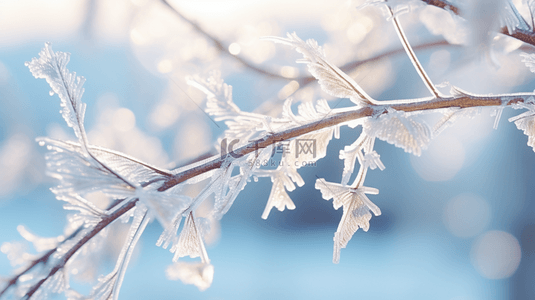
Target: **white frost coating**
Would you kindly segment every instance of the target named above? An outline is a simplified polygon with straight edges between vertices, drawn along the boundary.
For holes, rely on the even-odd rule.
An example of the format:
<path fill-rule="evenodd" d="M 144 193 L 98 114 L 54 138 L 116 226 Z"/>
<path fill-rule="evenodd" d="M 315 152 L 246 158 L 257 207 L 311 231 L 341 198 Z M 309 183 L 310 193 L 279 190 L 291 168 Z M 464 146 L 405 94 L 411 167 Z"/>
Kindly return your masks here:
<path fill-rule="evenodd" d="M 365 168 L 385 170 L 384 164 L 380 161 L 380 155 L 376 153 L 373 149 L 375 138 L 372 138 L 363 133 L 359 137 L 353 144 L 346 146 L 340 152 L 339 158 L 344 160 L 344 166 L 341 184 L 346 185 L 354 171 L 355 164 L 357 159 L 359 160 L 359 164 Z"/>
<path fill-rule="evenodd" d="M 234 103 L 232 97 L 232 86 L 227 84 L 221 79 L 221 75 L 219 71 L 212 71 L 206 79 L 198 77 L 186 77 L 187 83 L 205 93 L 207 97 L 206 107 L 205 112 L 214 117 L 215 121 L 224 121 L 228 128 L 225 132 L 224 136 L 231 141 L 238 139 L 242 141 L 241 145 L 249 140 L 254 136 L 258 136 L 260 132 L 270 130 L 266 125 L 269 126 L 269 122 L 266 122 L 264 115 L 246 112 L 241 111 Z"/>
<path fill-rule="evenodd" d="M 525 63 L 525 65 L 529 68 L 531 72 L 535 73 L 535 54 L 530 54 L 523 52 L 519 54 L 522 58 L 522 60 L 521 61 Z"/>
<path fill-rule="evenodd" d="M 363 126 L 363 132 L 370 137 L 378 138 L 405 150 L 405 152 L 412 153 L 417 156 L 421 155 L 422 150 L 426 148 L 431 138 L 431 133 L 429 128 L 426 123 L 416 121 L 405 113 L 388 108 L 388 114 L 383 114 L 377 118 L 371 118 L 367 119 Z"/>
<path fill-rule="evenodd" d="M 283 211 L 286 207 L 291 211 L 297 207 L 295 205 L 285 190 L 291 191 L 295 189 L 295 186 L 291 180 L 284 174 L 278 174 L 271 177 L 273 184 L 269 198 L 262 216 L 263 219 L 267 219 L 270 212 L 273 207 L 276 207 L 279 211 Z"/>
<path fill-rule="evenodd" d="M 209 263 L 210 261 L 206 252 L 200 228 L 198 227 L 196 218 L 194 216 L 193 212 L 190 212 L 184 223 L 184 225 L 177 243 L 169 250 L 175 253 L 173 258 L 173 262 L 177 262 L 180 257 L 190 256 L 191 258 L 200 257 L 203 263 Z"/>
<path fill-rule="evenodd" d="M 139 201 L 149 209 L 150 217 L 154 216 L 165 230 L 173 227 L 173 222 L 176 216 L 181 214 L 186 211 L 193 201 L 190 197 L 182 195 L 178 195 L 166 192 L 158 192 L 157 190 L 153 190 L 149 187 L 143 188 L 139 187 L 136 188 L 135 197 L 139 199 Z"/>
<path fill-rule="evenodd" d="M 214 266 L 208 263 L 202 263 L 178 262 L 169 266 L 166 270 L 166 275 L 168 279 L 173 280 L 181 280 L 185 284 L 192 284 L 196 286 L 200 291 L 203 291 L 210 287 L 212 283 L 214 274 Z"/>
<path fill-rule="evenodd" d="M 70 73 L 66 66 L 70 58 L 70 54 L 62 52 L 54 52 L 50 43 L 46 43 L 45 46 L 39 54 L 39 58 L 33 58 L 30 62 L 26 62 L 25 65 L 28 66 L 33 76 L 37 78 L 44 78 L 50 86 L 53 93 L 56 93 L 60 97 L 62 110 L 61 113 L 68 126 L 73 128 L 76 135 L 83 145 L 85 143 L 85 133 L 83 125 L 85 111 L 86 107 L 85 103 L 80 102 L 84 91 L 83 85 L 85 81 L 85 77 L 77 77 L 75 72 Z"/>
<path fill-rule="evenodd" d="M 535 150 L 535 98 L 531 97 L 524 103 L 520 103 L 512 106 L 516 109 L 520 109 L 524 108 L 529 110 L 517 116 L 508 119 L 510 122 L 514 122 L 518 129 L 522 130 L 528 137 L 528 141 L 527 144 Z"/>
<path fill-rule="evenodd" d="M 364 106 L 370 103 L 374 103 L 374 101 L 354 80 L 338 68 L 327 61 L 324 51 L 321 46 L 319 46 L 315 40 L 310 39 L 305 42 L 298 37 L 295 33 L 288 33 L 286 39 L 277 37 L 270 37 L 264 38 L 275 42 L 285 44 L 295 48 L 297 52 L 303 54 L 304 59 L 296 61 L 300 63 L 306 63 L 310 72 L 318 81 L 324 91 L 333 96 L 341 98 L 348 98 L 357 105 Z"/>
<path fill-rule="evenodd" d="M 90 294 L 86 299 L 110 299 L 117 300 L 127 266 L 131 258 L 134 248 L 150 220 L 150 219 L 147 215 L 147 208 L 142 205 L 138 205 L 135 209 L 134 214 L 134 218 L 129 230 L 126 240 L 119 255 L 115 268 L 107 275 L 98 279 L 99 283 L 93 288 Z"/>
<path fill-rule="evenodd" d="M 500 23 L 501 27 L 506 27 L 510 35 L 517 29 L 526 30 L 526 31 L 531 30 L 529 26 L 525 21 L 521 14 L 517 10 L 515 5 L 509 0 L 505 0 L 504 7 L 500 14 Z"/>
<path fill-rule="evenodd" d="M 78 194 L 82 195 L 96 191 L 100 191 L 114 198 L 122 198 L 129 197 L 134 195 L 134 189 L 126 185 L 124 181 L 119 178 L 114 174 L 105 169 L 92 158 L 83 154 L 79 144 L 54 140 L 46 138 L 38 139 L 40 145 L 46 145 L 50 152 L 46 153 L 45 156 L 47 167 L 47 174 L 52 177 L 59 179 L 61 184 L 52 190 L 60 200 L 64 196 Z"/>
<path fill-rule="evenodd" d="M 369 221 L 372 216 L 370 210 L 375 216 L 379 216 L 381 212 L 379 208 L 367 198 L 365 194 L 378 194 L 378 190 L 374 188 L 362 187 L 355 189 L 340 184 L 328 182 L 321 178 L 316 181 L 315 187 L 321 191 L 322 197 L 326 200 L 333 199 L 333 205 L 336 210 L 343 205 L 343 215 L 336 232 L 335 231 L 334 240 L 333 263 L 339 263 L 340 257 L 340 250 L 345 247 L 356 231 L 360 228 L 367 232 L 369 228 Z"/>

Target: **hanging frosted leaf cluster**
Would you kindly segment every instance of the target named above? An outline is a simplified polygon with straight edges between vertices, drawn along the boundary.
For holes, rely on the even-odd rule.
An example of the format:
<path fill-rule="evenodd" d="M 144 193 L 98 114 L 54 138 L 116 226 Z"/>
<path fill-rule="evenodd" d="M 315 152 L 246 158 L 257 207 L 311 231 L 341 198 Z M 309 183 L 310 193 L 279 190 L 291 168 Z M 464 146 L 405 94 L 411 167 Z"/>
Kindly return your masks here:
<path fill-rule="evenodd" d="M 535 97 L 531 96 L 528 100 L 523 103 L 519 103 L 513 106 L 513 108 L 518 109 L 527 109 L 527 111 L 517 116 L 513 117 L 509 119 L 510 122 L 514 122 L 518 129 L 523 131 L 528 137 L 528 143 L 527 141 L 528 146 L 532 147 L 535 152 Z"/>
<path fill-rule="evenodd" d="M 334 208 L 337 209 L 343 206 L 343 214 L 337 230 L 334 236 L 334 243 L 333 262 L 338 263 L 340 259 L 340 252 L 341 248 L 345 248 L 347 244 L 357 230 L 360 228 L 367 232 L 369 228 L 369 221 L 372 216 L 370 212 L 373 212 L 375 216 L 379 216 L 382 212 L 374 203 L 369 200 L 365 194 L 378 194 L 379 190 L 372 188 L 362 186 L 355 189 L 339 184 L 325 181 L 322 177 L 316 181 L 316 189 L 320 190 L 323 198 L 327 200 L 332 199 Z"/>

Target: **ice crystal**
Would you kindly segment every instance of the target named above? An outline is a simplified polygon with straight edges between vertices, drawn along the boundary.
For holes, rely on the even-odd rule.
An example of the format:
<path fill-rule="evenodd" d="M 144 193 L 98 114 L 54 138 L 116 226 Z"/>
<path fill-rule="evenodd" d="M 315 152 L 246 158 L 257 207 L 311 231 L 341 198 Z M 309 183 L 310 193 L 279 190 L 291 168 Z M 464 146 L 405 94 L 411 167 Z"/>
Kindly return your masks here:
<path fill-rule="evenodd" d="M 317 179 L 315 187 L 321 191 L 322 197 L 326 200 L 333 199 L 333 205 L 336 210 L 343 205 L 343 214 L 337 230 L 334 236 L 334 241 L 333 262 L 338 263 L 340 259 L 340 250 L 346 247 L 348 242 L 356 231 L 360 228 L 367 232 L 369 228 L 369 221 L 372 216 L 370 212 L 373 212 L 375 216 L 379 216 L 381 212 L 377 206 L 367 198 L 365 194 L 378 194 L 378 189 L 366 187 L 352 188 L 339 184 L 326 181 L 322 178 Z"/>
<path fill-rule="evenodd" d="M 514 106 L 514 108 L 521 109 L 527 109 L 529 110 L 517 116 L 513 117 L 509 119 L 510 122 L 514 122 L 518 129 L 522 130 L 528 137 L 528 141 L 527 144 L 535 150 L 535 97 L 530 97 L 525 103 L 521 103 Z"/>
<path fill-rule="evenodd" d="M 535 54 L 528 54 L 524 52 L 523 52 L 519 54 L 521 55 L 522 59 L 521 61 L 525 63 L 525 65 L 529 68 L 531 72 L 535 73 Z"/>
<path fill-rule="evenodd" d="M 384 114 L 376 118 L 371 118 L 367 120 L 363 127 L 366 135 L 378 138 L 405 150 L 405 152 L 412 153 L 417 156 L 421 155 L 422 150 L 426 148 L 431 138 L 431 133 L 429 127 L 423 122 L 417 121 L 411 116 L 404 112 L 388 109 L 388 114 Z"/>
<path fill-rule="evenodd" d="M 28 66 L 33 76 L 37 78 L 44 78 L 51 87 L 51 94 L 56 93 L 60 97 L 62 110 L 62 115 L 69 127 L 73 128 L 77 137 L 81 140 L 85 139 L 83 128 L 83 124 L 86 105 L 80 101 L 84 91 L 83 85 L 85 81 L 85 77 L 77 77 L 75 72 L 69 72 L 67 65 L 70 59 L 70 54 L 62 52 L 54 52 L 50 43 L 46 43 L 45 46 L 39 54 L 39 58 L 33 58 L 30 62 L 26 62 L 26 66 Z"/>
<path fill-rule="evenodd" d="M 365 105 L 374 101 L 351 77 L 350 77 L 337 67 L 327 61 L 325 53 L 321 46 L 319 46 L 315 40 L 310 39 L 305 42 L 298 37 L 296 33 L 288 33 L 286 38 L 271 37 L 267 38 L 272 41 L 288 45 L 296 49 L 297 52 L 303 54 L 304 59 L 297 61 L 301 63 L 306 63 L 310 72 L 318 81 L 324 91 L 333 96 L 341 98 L 348 98 L 357 105 Z"/>

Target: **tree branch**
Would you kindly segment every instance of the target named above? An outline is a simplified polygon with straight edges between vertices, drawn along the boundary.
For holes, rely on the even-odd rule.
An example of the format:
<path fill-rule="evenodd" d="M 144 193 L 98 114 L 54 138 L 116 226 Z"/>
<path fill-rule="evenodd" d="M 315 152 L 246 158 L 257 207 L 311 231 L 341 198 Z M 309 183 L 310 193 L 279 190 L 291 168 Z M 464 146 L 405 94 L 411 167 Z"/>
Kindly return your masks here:
<path fill-rule="evenodd" d="M 214 44 L 218 51 L 228 55 L 246 67 L 260 74 L 273 78 L 283 79 L 287 80 L 288 78 L 284 77 L 281 75 L 274 73 L 268 71 L 257 67 L 252 63 L 245 59 L 239 56 L 231 54 L 228 50 L 228 46 L 224 45 L 223 41 L 220 40 L 210 34 L 197 23 L 194 21 L 188 18 L 175 8 L 166 0 L 162 0 L 162 3 L 165 5 L 182 20 L 188 23 L 199 33 L 209 40 Z"/>
<path fill-rule="evenodd" d="M 131 209 L 134 208 L 138 200 L 138 198 L 127 203 L 116 211 L 102 219 L 92 230 L 79 241 L 70 249 L 65 254 L 61 259 L 60 263 L 54 266 L 46 276 L 31 287 L 25 295 L 23 299 L 29 300 L 34 294 L 44 283 L 48 279 L 55 275 L 58 271 L 62 269 L 73 255 L 84 245 L 92 238 L 98 234 L 98 233 Z M 54 252 L 56 249 L 53 249 Z"/>
<path fill-rule="evenodd" d="M 344 123 L 375 115 L 387 114 L 387 106 L 398 111 L 410 112 L 442 109 L 456 107 L 463 108 L 493 106 L 499 106 L 503 104 L 510 105 L 521 102 L 534 94 L 530 93 L 520 93 L 516 94 L 489 96 L 482 96 L 470 94 L 463 94 L 459 96 L 435 98 L 436 97 L 405 100 L 382 101 L 379 105 L 370 105 L 364 108 L 348 110 L 346 109 L 332 110 L 333 114 L 318 121 L 316 121 L 280 132 L 271 134 L 265 137 L 252 142 L 234 151 L 232 156 L 224 155 L 220 157 L 216 157 L 198 166 L 189 169 L 174 175 L 163 183 L 157 191 L 164 191 L 180 183 L 214 169 L 220 168 L 226 160 L 240 158 L 258 149 L 267 147 L 278 142 L 292 139 L 308 133 Z"/>

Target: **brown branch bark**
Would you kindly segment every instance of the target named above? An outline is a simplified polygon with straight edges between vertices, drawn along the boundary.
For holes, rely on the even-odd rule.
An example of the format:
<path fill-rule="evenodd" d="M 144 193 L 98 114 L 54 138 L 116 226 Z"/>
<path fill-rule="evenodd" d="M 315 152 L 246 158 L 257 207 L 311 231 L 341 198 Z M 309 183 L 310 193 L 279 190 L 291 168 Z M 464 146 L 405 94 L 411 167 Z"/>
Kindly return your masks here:
<path fill-rule="evenodd" d="M 465 95 L 457 97 L 431 98 L 424 98 L 420 100 L 406 100 L 386 101 L 380 105 L 371 105 L 357 110 L 340 112 L 317 121 L 277 133 L 272 134 L 258 140 L 252 142 L 234 151 L 232 157 L 239 158 L 244 156 L 261 148 L 265 148 L 275 143 L 282 141 L 289 140 L 308 133 L 362 118 L 372 116 L 379 110 L 384 109 L 380 114 L 388 113 L 385 105 L 399 111 L 409 112 L 442 109 L 454 107 L 465 108 L 473 107 L 496 106 L 502 105 L 505 97 L 509 98 L 507 105 L 525 101 L 523 100 L 533 94 L 531 93 L 502 96 L 491 96 Z M 220 168 L 223 163 L 229 158 L 228 154 L 223 156 L 215 158 L 205 163 L 177 174 L 166 180 L 158 190 L 164 191 L 180 183 L 214 169 Z"/>
<path fill-rule="evenodd" d="M 55 275 L 58 271 L 62 269 L 73 255 L 84 245 L 92 238 L 98 234 L 101 230 L 105 228 L 135 206 L 138 200 L 138 198 L 128 203 L 116 211 L 102 219 L 92 230 L 79 241 L 70 249 L 65 254 L 62 258 L 60 263 L 54 266 L 46 276 L 31 287 L 25 295 L 23 299 L 29 300 L 35 293 L 44 283 L 48 279 Z"/>

